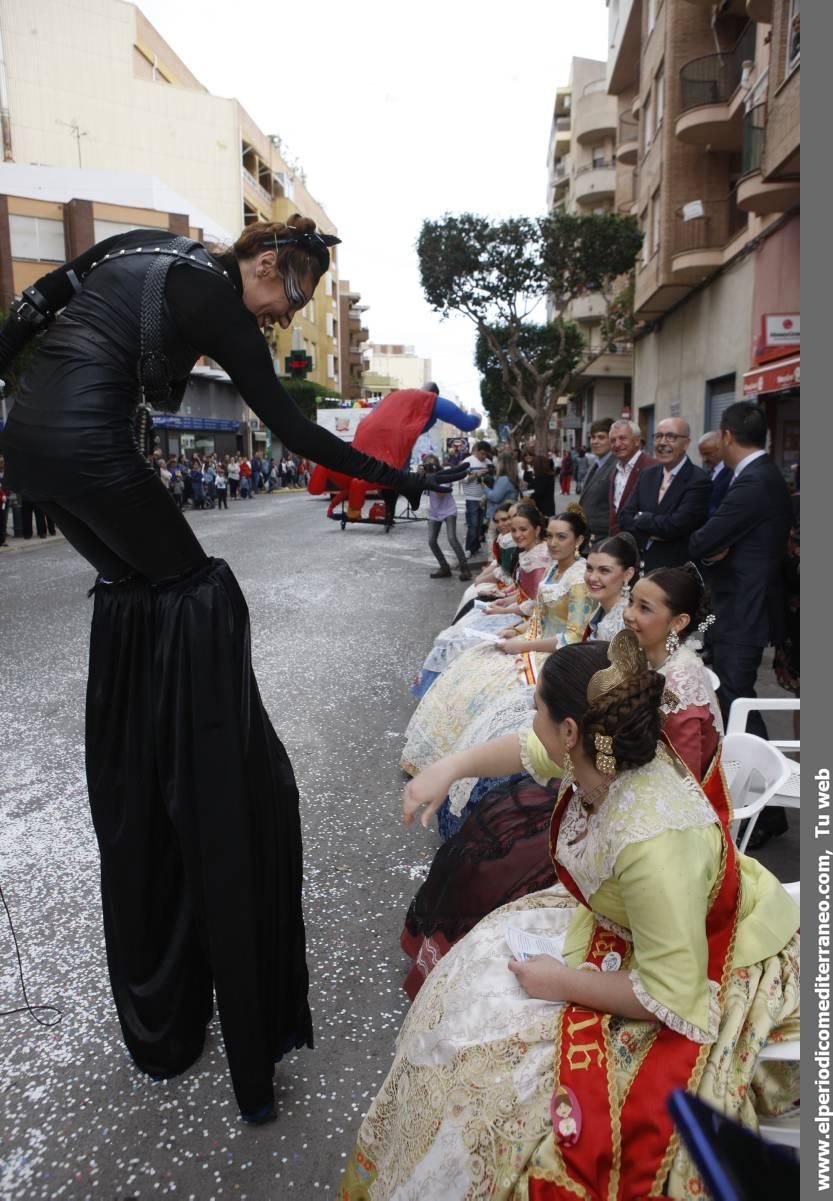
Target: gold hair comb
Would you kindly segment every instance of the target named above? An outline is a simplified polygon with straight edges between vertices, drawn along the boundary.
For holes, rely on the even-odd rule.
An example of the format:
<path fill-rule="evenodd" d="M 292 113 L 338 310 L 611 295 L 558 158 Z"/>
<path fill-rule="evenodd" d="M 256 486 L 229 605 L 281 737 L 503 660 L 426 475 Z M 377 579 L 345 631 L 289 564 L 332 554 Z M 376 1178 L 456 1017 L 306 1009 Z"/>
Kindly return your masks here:
<path fill-rule="evenodd" d="M 647 662 L 643 651 L 633 631 L 625 629 L 615 635 L 608 646 L 608 660 L 611 666 L 596 672 L 591 678 L 587 690 L 587 699 L 590 706 L 594 705 L 601 697 L 627 680 L 647 670 Z"/>

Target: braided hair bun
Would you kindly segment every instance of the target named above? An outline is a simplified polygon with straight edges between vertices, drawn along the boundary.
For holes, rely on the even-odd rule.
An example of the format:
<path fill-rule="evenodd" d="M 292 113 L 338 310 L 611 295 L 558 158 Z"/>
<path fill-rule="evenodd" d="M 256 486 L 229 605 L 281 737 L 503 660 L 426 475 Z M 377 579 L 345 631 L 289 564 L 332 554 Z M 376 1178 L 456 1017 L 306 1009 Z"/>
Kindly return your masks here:
<path fill-rule="evenodd" d="M 583 748 L 588 757 L 595 759 L 597 752 L 595 741 L 598 735 L 612 738 L 612 753 L 619 771 L 641 766 L 654 759 L 661 728 L 660 704 L 665 685 L 664 676 L 647 668 L 601 696 L 586 712 L 581 723 L 581 735 Z"/>
<path fill-rule="evenodd" d="M 576 539 L 585 539 L 588 531 L 587 521 L 584 512 L 579 504 L 572 502 L 566 510 L 549 518 L 550 521 L 561 521 L 569 525 Z"/>

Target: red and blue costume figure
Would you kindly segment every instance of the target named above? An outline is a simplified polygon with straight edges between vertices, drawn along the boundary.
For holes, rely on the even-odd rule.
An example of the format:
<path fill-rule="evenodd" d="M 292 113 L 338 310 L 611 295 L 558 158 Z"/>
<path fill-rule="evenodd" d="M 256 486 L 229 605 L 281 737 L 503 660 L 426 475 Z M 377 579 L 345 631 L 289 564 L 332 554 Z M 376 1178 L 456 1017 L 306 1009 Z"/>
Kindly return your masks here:
<path fill-rule="evenodd" d="M 438 421 L 444 421 L 465 432 L 471 432 L 480 425 L 480 415 L 467 413 L 454 403 L 427 389 L 406 389 L 392 392 L 382 399 L 378 406 L 359 424 L 352 444 L 354 449 L 363 451 L 397 468 L 407 466 L 416 440 Z M 319 465 L 312 472 L 308 488 L 312 495 L 334 492 L 327 515 L 333 516 L 337 507 L 347 500 L 347 520 L 360 519 L 367 492 L 375 489 L 374 485 Z"/>

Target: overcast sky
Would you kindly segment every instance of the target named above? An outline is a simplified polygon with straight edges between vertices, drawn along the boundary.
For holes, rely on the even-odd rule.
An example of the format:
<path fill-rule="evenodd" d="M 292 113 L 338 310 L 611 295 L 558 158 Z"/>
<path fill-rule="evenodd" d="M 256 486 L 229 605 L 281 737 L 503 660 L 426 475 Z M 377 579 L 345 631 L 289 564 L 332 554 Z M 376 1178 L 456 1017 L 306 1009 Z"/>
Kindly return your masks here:
<path fill-rule="evenodd" d="M 466 405 L 479 404 L 478 377 L 472 362 L 474 334 L 464 317 L 443 322 L 425 303 L 419 283 L 415 244 L 423 218 L 470 210 L 496 216 L 540 214 L 546 202 L 546 154 L 555 89 L 567 81 L 571 56 L 607 59 L 607 8 L 602 0 L 423 0 L 420 4 L 318 0 L 315 4 L 233 3 L 229 0 L 138 0 L 141 9 L 204 85 L 217 95 L 236 96 L 265 133 L 277 133 L 305 169 L 308 189 L 325 207 L 341 235 L 340 270 L 370 307 L 367 322 L 372 341 L 406 343 L 433 362 L 433 374 L 444 394 Z"/>

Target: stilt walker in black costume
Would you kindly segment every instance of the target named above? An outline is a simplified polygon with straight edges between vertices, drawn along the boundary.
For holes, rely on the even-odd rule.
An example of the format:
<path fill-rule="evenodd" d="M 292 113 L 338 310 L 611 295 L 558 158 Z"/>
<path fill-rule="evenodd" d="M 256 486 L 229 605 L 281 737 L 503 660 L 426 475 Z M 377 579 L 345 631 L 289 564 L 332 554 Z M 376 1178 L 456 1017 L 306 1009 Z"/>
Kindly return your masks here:
<path fill-rule="evenodd" d="M 0 331 L 0 374 L 33 334 L 42 334 L 2 437 L 9 485 L 38 503 L 96 570 L 87 702 L 86 757 L 90 803 L 101 855 L 101 885 L 109 974 L 125 1042 L 141 1070 L 163 1078 L 185 1071 L 200 1055 L 216 995 L 234 1091 L 243 1117 L 254 1122 L 274 1117 L 273 1065 L 288 1050 L 312 1043 L 301 897 L 302 853 L 297 790 L 290 762 L 267 717 L 252 670 L 247 605 L 227 563 L 207 557 L 181 512 L 142 454 L 149 407 L 178 408 L 194 360 L 206 353 L 226 370 L 247 403 L 287 446 L 319 464 L 402 492 L 415 507 L 424 487 L 447 491 L 453 472 L 418 480 L 354 450 L 302 416 L 277 379 L 261 328 L 275 322 L 285 328 L 311 298 L 337 239 L 318 235 L 313 222 L 296 215 L 286 224 L 251 224 L 229 253 L 211 253 L 194 241 L 155 231 L 136 231 L 109 239 L 27 288 Z M 218 708 L 203 703 L 219 687 L 227 702 Z"/>

